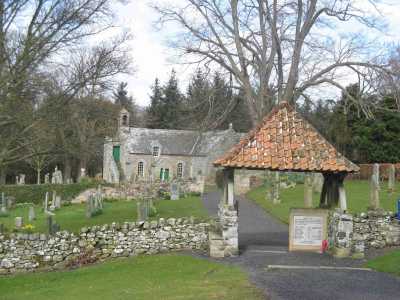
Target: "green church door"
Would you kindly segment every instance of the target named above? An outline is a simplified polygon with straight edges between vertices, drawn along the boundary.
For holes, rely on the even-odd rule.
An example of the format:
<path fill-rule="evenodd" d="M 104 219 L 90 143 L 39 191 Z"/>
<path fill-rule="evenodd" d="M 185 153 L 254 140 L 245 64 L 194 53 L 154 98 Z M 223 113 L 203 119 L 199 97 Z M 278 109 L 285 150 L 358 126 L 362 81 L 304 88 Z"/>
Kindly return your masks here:
<path fill-rule="evenodd" d="M 113 149 L 113 157 L 116 162 L 119 162 L 120 160 L 120 146 L 114 146 Z"/>
<path fill-rule="evenodd" d="M 165 168 L 167 169 L 161 168 L 160 171 L 160 179 L 161 181 L 165 181 L 169 180 L 169 169 Z"/>

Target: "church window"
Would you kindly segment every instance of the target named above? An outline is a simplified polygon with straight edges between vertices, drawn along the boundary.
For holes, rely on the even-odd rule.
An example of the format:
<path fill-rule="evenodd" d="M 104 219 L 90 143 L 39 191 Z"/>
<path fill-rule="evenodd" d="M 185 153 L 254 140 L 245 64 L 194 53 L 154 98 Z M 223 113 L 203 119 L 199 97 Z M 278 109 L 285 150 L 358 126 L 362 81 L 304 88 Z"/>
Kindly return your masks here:
<path fill-rule="evenodd" d="M 177 176 L 178 178 L 182 178 L 183 176 L 183 163 L 178 163 L 177 166 Z"/>
<path fill-rule="evenodd" d="M 144 175 L 144 164 L 143 162 L 139 162 L 138 165 L 138 175 L 139 177 L 143 177 Z"/>
<path fill-rule="evenodd" d="M 153 149 L 152 153 L 154 157 L 158 157 L 160 154 L 160 148 L 158 146 L 154 146 Z"/>

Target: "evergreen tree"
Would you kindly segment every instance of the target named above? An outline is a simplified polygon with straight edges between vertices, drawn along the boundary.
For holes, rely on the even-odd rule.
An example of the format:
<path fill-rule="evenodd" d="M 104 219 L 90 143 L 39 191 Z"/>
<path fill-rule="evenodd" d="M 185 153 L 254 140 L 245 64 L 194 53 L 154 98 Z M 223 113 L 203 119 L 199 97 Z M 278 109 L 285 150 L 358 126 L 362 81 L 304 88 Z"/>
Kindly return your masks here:
<path fill-rule="evenodd" d="M 135 122 L 137 118 L 137 112 L 136 107 L 134 101 L 132 97 L 128 96 L 128 92 L 126 89 L 128 84 L 125 82 L 121 82 L 118 86 L 116 90 L 113 94 L 114 98 L 116 104 L 126 109 L 127 109 L 130 114 L 130 125 L 135 125 Z"/>
<path fill-rule="evenodd" d="M 176 77 L 176 71 L 172 70 L 170 77 L 167 83 L 163 88 L 162 106 L 160 106 L 161 112 L 161 128 L 172 129 L 177 129 L 182 128 L 180 121 L 182 109 L 183 101 L 183 97 L 179 89 L 178 85 L 178 81 Z"/>
<path fill-rule="evenodd" d="M 146 126 L 149 128 L 161 128 L 162 124 L 162 112 L 163 96 L 163 92 L 158 78 L 156 78 L 154 84 L 151 89 L 152 89 L 152 94 L 150 97 L 151 101 L 150 105 L 147 110 Z"/>

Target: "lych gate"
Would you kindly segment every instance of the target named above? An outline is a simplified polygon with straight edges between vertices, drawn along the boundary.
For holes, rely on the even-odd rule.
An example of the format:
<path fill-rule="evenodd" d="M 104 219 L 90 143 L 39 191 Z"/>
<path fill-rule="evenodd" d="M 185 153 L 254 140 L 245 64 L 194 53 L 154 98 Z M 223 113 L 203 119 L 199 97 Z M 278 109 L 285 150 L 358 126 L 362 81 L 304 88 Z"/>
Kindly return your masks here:
<path fill-rule="evenodd" d="M 308 172 L 319 172 L 323 174 L 324 180 L 320 202 L 320 207 L 330 207 L 339 204 L 342 209 L 346 211 L 346 199 L 343 182 L 347 174 L 358 171 L 359 167 L 340 154 L 324 137 L 291 106 L 286 102 L 282 102 L 267 115 L 262 122 L 226 154 L 221 158 L 214 162 L 215 166 L 223 168 L 224 178 L 223 196 L 219 205 L 219 215 L 222 233 L 222 239 L 224 246 L 224 256 L 234 255 L 238 254 L 238 207 L 234 199 L 234 170 L 242 168 L 256 170 Z"/>

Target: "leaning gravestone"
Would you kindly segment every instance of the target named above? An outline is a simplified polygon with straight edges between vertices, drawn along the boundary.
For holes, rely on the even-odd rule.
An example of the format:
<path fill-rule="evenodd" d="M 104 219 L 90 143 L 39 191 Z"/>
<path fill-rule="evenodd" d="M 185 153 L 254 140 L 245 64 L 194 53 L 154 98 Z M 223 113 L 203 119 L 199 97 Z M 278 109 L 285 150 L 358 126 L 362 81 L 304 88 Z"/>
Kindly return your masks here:
<path fill-rule="evenodd" d="M 15 226 L 17 229 L 21 229 L 23 225 L 23 218 L 21 217 L 16 217 L 15 220 Z"/>
<path fill-rule="evenodd" d="M 170 191 L 171 189 L 171 200 L 179 200 L 180 196 L 179 185 L 176 183 L 172 183 L 171 186 Z"/>
<path fill-rule="evenodd" d="M 35 220 L 36 218 L 35 209 L 34 211 L 34 206 L 30 206 L 29 209 L 28 218 L 29 222 L 31 222 Z"/>

